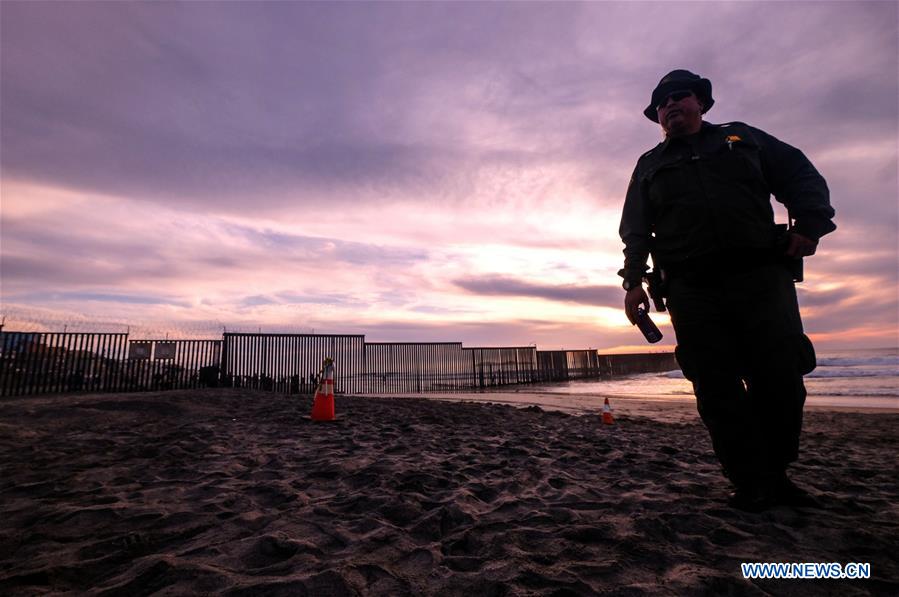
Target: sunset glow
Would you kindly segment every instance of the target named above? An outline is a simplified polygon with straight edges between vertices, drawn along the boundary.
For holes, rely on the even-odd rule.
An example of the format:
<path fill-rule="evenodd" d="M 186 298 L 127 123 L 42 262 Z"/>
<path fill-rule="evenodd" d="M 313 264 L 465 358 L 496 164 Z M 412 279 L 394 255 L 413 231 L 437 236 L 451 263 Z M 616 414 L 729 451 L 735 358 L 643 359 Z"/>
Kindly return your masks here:
<path fill-rule="evenodd" d="M 223 330 L 365 334 L 369 341 L 461 341 L 469 345 L 530 345 L 545 348 L 650 349 L 623 315 L 617 218 L 636 158 L 660 141 L 659 129 L 640 114 L 657 79 L 671 68 L 686 67 L 711 79 L 717 102 L 707 117 L 711 122 L 746 121 L 802 149 L 827 179 L 839 229 L 823 239 L 799 292 L 807 332 L 822 348 L 896 346 L 899 341 L 897 136 L 897 3 L 818 3 L 43 3 L 2 2 L 2 240 L 2 310 L 7 330 L 124 331 L 140 336 L 214 337 Z M 667 338 L 652 350 L 672 348 L 675 338 L 666 314 L 652 314 Z"/>

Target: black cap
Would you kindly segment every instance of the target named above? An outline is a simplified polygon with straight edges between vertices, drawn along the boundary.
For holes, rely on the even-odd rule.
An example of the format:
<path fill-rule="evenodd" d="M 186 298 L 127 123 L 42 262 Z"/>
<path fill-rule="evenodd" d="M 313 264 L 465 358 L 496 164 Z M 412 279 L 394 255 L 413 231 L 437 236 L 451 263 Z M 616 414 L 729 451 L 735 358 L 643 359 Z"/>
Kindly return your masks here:
<path fill-rule="evenodd" d="M 679 69 L 670 72 L 661 79 L 653 91 L 650 104 L 644 111 L 644 115 L 654 122 L 659 123 L 656 107 L 669 93 L 684 89 L 692 90 L 703 105 L 702 114 L 706 113 L 714 104 L 711 82 L 687 70 Z"/>

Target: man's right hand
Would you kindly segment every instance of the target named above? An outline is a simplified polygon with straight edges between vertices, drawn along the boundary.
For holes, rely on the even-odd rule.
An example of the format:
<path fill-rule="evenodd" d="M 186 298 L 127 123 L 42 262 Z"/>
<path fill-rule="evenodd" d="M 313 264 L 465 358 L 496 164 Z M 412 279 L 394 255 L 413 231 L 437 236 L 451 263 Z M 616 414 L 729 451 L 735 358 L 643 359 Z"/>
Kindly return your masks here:
<path fill-rule="evenodd" d="M 784 253 L 791 258 L 798 259 L 807 256 L 815 255 L 818 242 L 795 232 L 789 232 L 787 236 L 787 246 Z"/>
<path fill-rule="evenodd" d="M 642 304 L 647 312 L 649 312 L 649 298 L 647 294 L 641 286 L 637 286 L 627 291 L 625 298 L 625 311 L 629 321 L 635 326 L 637 319 L 637 309 Z"/>

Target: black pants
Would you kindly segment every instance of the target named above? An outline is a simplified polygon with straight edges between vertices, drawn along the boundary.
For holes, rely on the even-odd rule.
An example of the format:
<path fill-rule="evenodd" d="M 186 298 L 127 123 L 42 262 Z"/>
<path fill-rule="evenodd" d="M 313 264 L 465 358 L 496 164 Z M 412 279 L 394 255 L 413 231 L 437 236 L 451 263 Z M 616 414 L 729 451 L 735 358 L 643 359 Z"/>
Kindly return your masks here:
<path fill-rule="evenodd" d="M 797 459 L 803 407 L 806 395 L 802 375 L 815 367 L 814 349 L 803 332 L 794 285 L 790 273 L 782 265 L 770 264 L 741 272 L 715 276 L 706 274 L 676 275 L 670 279 L 668 304 L 678 343 L 676 354 L 684 374 L 693 384 L 699 413 L 710 434 L 715 452 L 728 478 L 736 485 L 747 485 L 782 474 L 789 463 Z"/>

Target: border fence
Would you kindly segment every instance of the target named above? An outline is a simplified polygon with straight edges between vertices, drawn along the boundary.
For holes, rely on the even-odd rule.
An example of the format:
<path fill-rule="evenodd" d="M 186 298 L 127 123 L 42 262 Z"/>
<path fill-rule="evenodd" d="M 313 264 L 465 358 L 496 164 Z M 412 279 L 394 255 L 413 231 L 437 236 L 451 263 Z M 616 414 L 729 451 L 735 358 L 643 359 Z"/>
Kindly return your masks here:
<path fill-rule="evenodd" d="M 364 335 L 269 334 L 224 333 L 220 381 L 222 385 L 233 387 L 251 387 L 287 393 L 310 393 L 314 388 L 313 376 L 318 374 L 324 357 L 334 358 L 335 384 L 345 392 L 358 393 L 362 391 L 361 376 L 365 371 L 364 346 Z"/>
<path fill-rule="evenodd" d="M 222 386 L 254 388 L 285 393 L 312 393 L 323 358 L 334 358 L 336 392 L 351 394 L 396 394 L 468 391 L 523 384 L 606 378 L 637 373 L 669 371 L 678 368 L 673 353 L 601 355 L 594 350 L 565 350 L 539 351 L 534 347 L 464 347 L 460 342 L 365 342 L 364 335 L 283 334 L 224 333 L 221 340 L 129 340 L 128 334 L 21 332 L 0 330 L 0 397 L 68 392 L 116 392 L 179 389 Z"/>
<path fill-rule="evenodd" d="M 366 369 L 363 380 L 362 393 L 372 394 L 387 393 L 447 392 L 470 389 L 473 379 L 470 366 L 461 343 L 397 343 L 373 342 L 365 344 L 365 357 Z"/>

